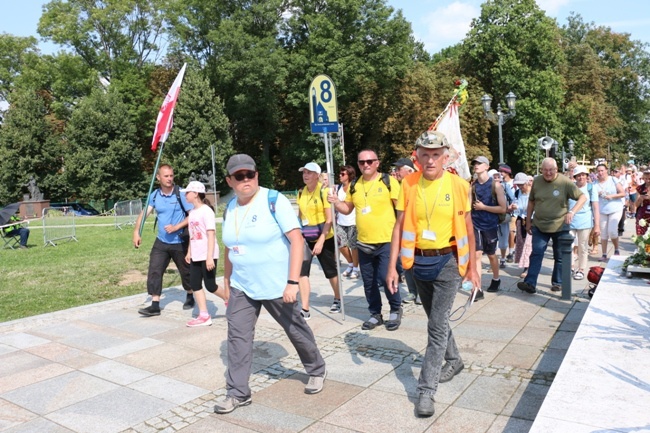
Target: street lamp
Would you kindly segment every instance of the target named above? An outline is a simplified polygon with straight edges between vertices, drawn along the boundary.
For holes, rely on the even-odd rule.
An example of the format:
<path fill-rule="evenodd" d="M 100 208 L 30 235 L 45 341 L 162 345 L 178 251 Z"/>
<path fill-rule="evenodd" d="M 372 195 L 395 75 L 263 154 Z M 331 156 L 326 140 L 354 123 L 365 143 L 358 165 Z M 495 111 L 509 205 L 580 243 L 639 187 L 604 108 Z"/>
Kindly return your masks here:
<path fill-rule="evenodd" d="M 506 100 L 508 109 L 507 113 L 503 113 L 500 103 L 497 106 L 497 113 L 491 113 L 491 105 L 492 99 L 489 95 L 485 94 L 481 100 L 486 119 L 498 125 L 499 141 L 499 164 L 504 164 L 502 126 L 505 122 L 516 115 L 515 107 L 516 101 L 516 97 L 513 92 L 509 92 L 506 96 Z"/>

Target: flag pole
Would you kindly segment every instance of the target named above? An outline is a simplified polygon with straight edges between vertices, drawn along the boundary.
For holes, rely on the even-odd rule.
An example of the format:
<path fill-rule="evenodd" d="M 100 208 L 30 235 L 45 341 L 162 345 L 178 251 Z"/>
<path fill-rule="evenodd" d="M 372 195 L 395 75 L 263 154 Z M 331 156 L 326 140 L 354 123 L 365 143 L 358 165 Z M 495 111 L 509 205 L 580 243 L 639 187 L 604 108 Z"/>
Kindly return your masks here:
<path fill-rule="evenodd" d="M 141 237 L 147 215 L 147 212 L 149 204 L 149 199 L 153 190 L 154 183 L 159 165 L 164 146 L 164 142 L 162 142 L 159 150 L 154 169 L 152 178 L 150 184 L 149 190 L 146 197 L 145 205 L 143 209 L 143 214 L 140 225 L 139 230 L 139 236 Z"/>

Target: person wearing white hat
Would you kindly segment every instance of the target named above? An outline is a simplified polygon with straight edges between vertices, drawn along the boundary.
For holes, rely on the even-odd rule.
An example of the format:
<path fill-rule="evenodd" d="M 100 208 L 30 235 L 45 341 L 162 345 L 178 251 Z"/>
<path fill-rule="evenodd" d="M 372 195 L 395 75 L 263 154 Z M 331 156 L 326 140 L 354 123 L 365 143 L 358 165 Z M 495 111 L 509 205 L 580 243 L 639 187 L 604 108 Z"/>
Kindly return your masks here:
<path fill-rule="evenodd" d="M 575 280 L 583 280 L 587 266 L 589 250 L 589 239 L 592 229 L 594 230 L 594 235 L 598 236 L 600 232 L 599 209 L 599 198 L 596 190 L 591 184 L 587 182 L 588 174 L 587 168 L 579 164 L 573 171 L 573 176 L 577 186 L 587 198 L 587 200 L 583 207 L 575 214 L 570 226 L 570 231 L 574 238 L 574 244 L 572 260 L 575 264 L 573 276 Z M 569 199 L 569 207 L 573 208 L 576 203 L 575 200 Z"/>
<path fill-rule="evenodd" d="M 516 224 L 515 249 L 514 261 L 517 263 L 519 268 L 523 268 L 523 272 L 520 276 L 522 279 L 526 277 L 529 264 L 529 259 L 532 248 L 532 236 L 527 235 L 525 226 L 526 220 L 527 209 L 530 191 L 532 183 L 529 179 L 529 176 L 521 172 L 516 174 L 513 182 L 518 188 L 515 194 L 515 201 L 512 205 L 513 209 L 513 218 Z"/>

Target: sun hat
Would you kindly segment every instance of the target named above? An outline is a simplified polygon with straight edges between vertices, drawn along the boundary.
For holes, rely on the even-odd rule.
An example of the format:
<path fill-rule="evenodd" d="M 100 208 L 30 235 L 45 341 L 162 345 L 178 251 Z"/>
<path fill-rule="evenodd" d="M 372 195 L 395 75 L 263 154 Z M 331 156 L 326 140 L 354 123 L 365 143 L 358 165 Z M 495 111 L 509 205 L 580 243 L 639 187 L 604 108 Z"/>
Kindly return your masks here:
<path fill-rule="evenodd" d="M 444 134 L 438 131 L 426 131 L 421 134 L 416 141 L 415 146 L 416 148 L 421 147 L 432 149 L 449 147 L 449 143 L 447 139 Z"/>

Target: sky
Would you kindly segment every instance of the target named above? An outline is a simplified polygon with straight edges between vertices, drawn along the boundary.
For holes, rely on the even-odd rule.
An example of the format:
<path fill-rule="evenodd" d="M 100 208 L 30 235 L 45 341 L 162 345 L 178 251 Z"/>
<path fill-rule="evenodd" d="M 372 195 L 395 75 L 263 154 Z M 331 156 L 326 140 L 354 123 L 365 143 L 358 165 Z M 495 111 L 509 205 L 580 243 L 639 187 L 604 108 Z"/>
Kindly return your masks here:
<path fill-rule="evenodd" d="M 461 41 L 468 31 L 472 19 L 479 16 L 482 0 L 387 0 L 387 3 L 396 9 L 401 9 L 404 16 L 411 24 L 416 39 L 423 42 L 427 50 L 432 54 Z M 584 21 L 610 27 L 614 32 L 629 33 L 633 40 L 639 40 L 650 44 L 650 1 L 644 0 L 537 0 L 538 5 L 549 16 L 556 19 L 561 26 L 567 23 L 566 19 L 572 11 L 581 15 Z M 49 0 L 0 0 L 0 33 L 8 33 L 18 36 L 38 36 L 36 30 L 38 21 L 42 13 L 42 7 Z M 54 44 L 41 42 L 40 47 L 43 53 L 53 53 L 61 49 Z"/>

